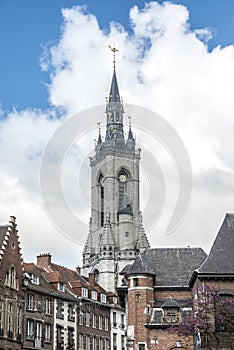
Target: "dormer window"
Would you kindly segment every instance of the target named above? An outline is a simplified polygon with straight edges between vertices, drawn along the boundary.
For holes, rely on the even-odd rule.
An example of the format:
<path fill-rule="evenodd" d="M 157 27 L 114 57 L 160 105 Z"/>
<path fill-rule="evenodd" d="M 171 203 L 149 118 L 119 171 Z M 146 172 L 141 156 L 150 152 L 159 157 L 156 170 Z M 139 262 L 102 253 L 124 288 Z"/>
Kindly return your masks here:
<path fill-rule="evenodd" d="M 171 324 L 174 323 L 178 323 L 179 321 L 179 312 L 178 308 L 172 307 L 167 307 L 165 308 L 164 309 L 164 322 L 167 323 Z"/>
<path fill-rule="evenodd" d="M 106 303 L 106 295 L 102 293 L 101 296 L 101 302 Z"/>
<path fill-rule="evenodd" d="M 97 292 L 96 291 L 92 291 L 92 298 L 93 300 L 97 300 Z"/>
<path fill-rule="evenodd" d="M 39 276 L 38 275 L 32 274 L 31 277 L 32 278 L 31 281 L 33 284 L 39 285 Z"/>
<path fill-rule="evenodd" d="M 63 292 L 65 291 L 64 284 L 63 282 L 58 282 L 58 291 Z"/>
<path fill-rule="evenodd" d="M 88 298 L 88 289 L 86 288 L 82 288 L 82 297 Z"/>
<path fill-rule="evenodd" d="M 113 303 L 116 304 L 117 304 L 118 300 L 117 297 L 113 297 Z"/>

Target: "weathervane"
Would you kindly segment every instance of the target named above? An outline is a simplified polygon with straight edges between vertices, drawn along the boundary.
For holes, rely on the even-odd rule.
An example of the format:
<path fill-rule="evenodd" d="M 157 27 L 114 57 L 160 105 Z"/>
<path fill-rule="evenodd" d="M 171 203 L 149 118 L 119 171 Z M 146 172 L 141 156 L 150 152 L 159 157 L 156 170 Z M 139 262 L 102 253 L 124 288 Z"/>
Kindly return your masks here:
<path fill-rule="evenodd" d="M 113 53 L 113 68 L 115 69 L 116 60 L 115 59 L 115 53 L 119 51 L 118 48 L 117 50 L 114 43 L 114 47 L 109 46 L 111 45 L 108 46 L 111 50 Z"/>

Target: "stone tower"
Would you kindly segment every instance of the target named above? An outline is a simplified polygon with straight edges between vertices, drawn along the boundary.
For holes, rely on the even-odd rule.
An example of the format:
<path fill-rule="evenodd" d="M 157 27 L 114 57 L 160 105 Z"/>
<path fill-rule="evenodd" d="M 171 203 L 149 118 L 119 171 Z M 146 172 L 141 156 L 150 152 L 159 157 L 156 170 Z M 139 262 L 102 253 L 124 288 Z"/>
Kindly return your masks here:
<path fill-rule="evenodd" d="M 150 246 L 149 245 L 142 223 L 139 199 L 139 173 L 140 149 L 136 149 L 135 140 L 129 122 L 129 129 L 125 139 L 124 133 L 123 120 L 124 108 L 119 93 L 114 60 L 114 68 L 110 91 L 106 106 L 106 130 L 105 139 L 102 140 L 100 127 L 94 156 L 90 158 L 91 174 L 91 210 L 90 229 L 83 253 L 83 272 L 85 276 L 90 272 L 94 272 L 98 283 L 108 290 L 115 290 L 117 286 L 121 285 L 121 277 L 118 273 L 128 264 L 132 264 L 138 252 Z"/>

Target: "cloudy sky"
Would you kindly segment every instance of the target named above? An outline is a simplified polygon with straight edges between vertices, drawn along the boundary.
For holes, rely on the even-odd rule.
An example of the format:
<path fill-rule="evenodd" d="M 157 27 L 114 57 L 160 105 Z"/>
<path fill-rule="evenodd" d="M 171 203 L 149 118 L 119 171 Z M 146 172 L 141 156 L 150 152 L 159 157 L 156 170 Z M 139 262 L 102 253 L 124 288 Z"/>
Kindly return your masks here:
<path fill-rule="evenodd" d="M 0 36 L 1 44 L 0 67 L 1 76 L 0 91 L 0 140 L 1 150 L 0 185 L 1 223 L 7 223 L 10 215 L 16 215 L 24 259 L 33 262 L 36 255 L 43 252 L 51 252 L 55 262 L 73 267 L 81 263 L 81 252 L 86 238 L 90 213 L 89 200 L 89 158 L 94 148 L 94 139 L 97 135 L 97 121 L 101 121 L 102 135 L 105 131 L 104 102 L 109 90 L 112 73 L 112 55 L 107 45 L 115 45 L 119 50 L 117 54 L 117 73 L 120 91 L 125 103 L 139 107 L 138 111 L 146 114 L 140 119 L 132 115 L 133 129 L 142 152 L 141 183 L 142 211 L 146 230 L 152 246 L 201 246 L 208 252 L 226 213 L 234 211 L 234 160 L 233 156 L 234 122 L 234 48 L 233 43 L 234 21 L 234 5 L 232 0 L 218 1 L 186 0 L 166 2 L 122 1 L 63 1 L 19 1 L 0 1 Z M 179 158 L 175 156 L 178 145 L 171 151 L 168 139 L 158 129 L 159 116 L 163 122 L 183 144 L 191 162 L 193 186 L 191 199 L 184 219 L 173 232 L 167 235 L 167 227 L 181 187 L 189 194 L 186 179 L 181 183 L 178 178 Z M 63 158 L 62 167 L 59 171 L 60 187 L 64 203 L 52 196 L 51 189 L 56 189 L 54 158 L 42 174 L 45 154 L 56 139 L 59 145 L 59 156 Z M 147 112 L 148 108 L 156 118 L 147 119 Z M 75 124 L 68 124 L 75 117 Z"/>

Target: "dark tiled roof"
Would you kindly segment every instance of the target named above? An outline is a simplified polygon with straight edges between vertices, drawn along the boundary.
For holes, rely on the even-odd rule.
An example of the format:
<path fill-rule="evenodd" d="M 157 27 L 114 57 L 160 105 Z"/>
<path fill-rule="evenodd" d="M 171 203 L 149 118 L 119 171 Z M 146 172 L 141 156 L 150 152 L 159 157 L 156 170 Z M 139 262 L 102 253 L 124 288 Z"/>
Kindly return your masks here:
<path fill-rule="evenodd" d="M 155 286 L 162 287 L 187 287 L 190 278 L 194 270 L 198 268 L 207 256 L 203 249 L 199 248 L 147 248 L 142 254 L 138 255 L 135 261 L 130 269 L 127 274 L 139 274 L 143 273 L 147 274 L 154 274 L 156 278 Z"/>
<path fill-rule="evenodd" d="M 203 264 L 198 268 L 198 273 L 213 274 L 234 274 L 234 214 L 226 214 L 224 220 L 216 238 L 210 251 L 209 255 Z"/>

